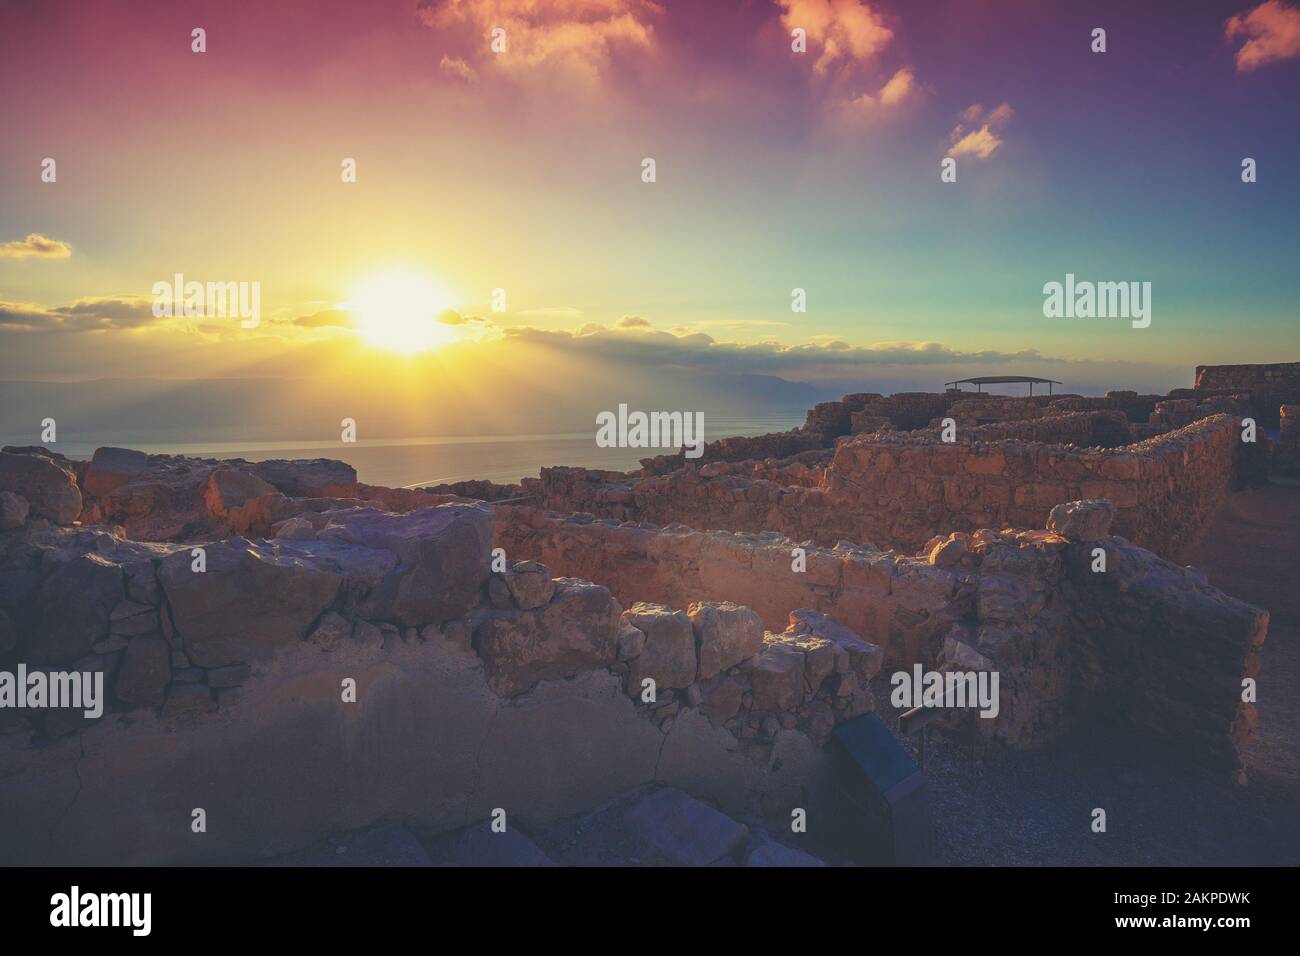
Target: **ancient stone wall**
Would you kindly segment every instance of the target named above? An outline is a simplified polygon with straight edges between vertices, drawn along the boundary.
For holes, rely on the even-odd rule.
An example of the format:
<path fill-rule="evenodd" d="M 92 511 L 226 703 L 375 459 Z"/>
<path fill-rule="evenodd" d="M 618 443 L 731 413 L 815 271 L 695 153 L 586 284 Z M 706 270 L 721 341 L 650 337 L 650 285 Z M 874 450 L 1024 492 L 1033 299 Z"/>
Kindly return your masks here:
<path fill-rule="evenodd" d="M 1280 406 L 1284 404 L 1300 404 L 1300 362 L 1289 363 L 1237 365 L 1197 366 L 1195 384 L 1197 391 L 1220 392 L 1247 392 L 1251 394 L 1255 412 L 1262 424 L 1277 425 Z"/>
<path fill-rule="evenodd" d="M 1124 414 L 1116 410 L 1097 411 L 1073 411 L 1026 418 L 995 421 L 988 424 L 959 426 L 955 430 L 956 441 L 964 444 L 1010 440 L 1078 445 L 1096 447 L 1115 447 L 1132 443 L 1132 431 Z M 942 427 L 933 427 L 927 432 L 942 435 Z"/>
<path fill-rule="evenodd" d="M 945 529 L 971 531 L 981 527 L 1040 527 L 1053 505 L 1075 499 L 1107 498 L 1117 505 L 1116 532 L 1158 553 L 1178 557 L 1227 498 L 1234 482 L 1240 443 L 1239 420 L 1220 414 L 1145 442 L 1116 449 L 1091 449 L 1013 441 L 983 445 L 945 444 L 930 437 L 880 436 L 853 439 L 839 446 L 824 487 L 828 495 L 841 503 L 866 540 L 910 549 Z"/>
<path fill-rule="evenodd" d="M 680 522 L 703 530 L 770 531 L 829 547 L 841 540 L 913 551 L 935 534 L 984 527 L 1040 527 L 1054 504 L 1084 498 L 1108 498 L 1119 507 L 1115 530 L 1139 544 L 1176 559 L 1195 539 L 1232 490 L 1241 444 L 1237 418 L 1219 414 L 1135 445 L 1106 450 L 1017 441 L 981 444 L 945 443 L 932 434 L 881 434 L 851 438 L 840 443 L 819 487 L 788 486 L 772 481 L 729 475 L 710 478 L 691 467 L 657 478 L 608 480 L 606 474 L 579 469 L 544 469 L 539 479 L 526 479 L 524 489 L 539 507 L 560 512 L 586 512 L 597 516 L 665 525 Z"/>
<path fill-rule="evenodd" d="M 715 462 L 736 462 L 763 459 L 783 459 L 826 448 L 828 443 L 820 432 L 795 429 L 787 432 L 750 436 L 729 437 L 706 443 L 702 455 L 696 459 L 686 459 L 683 452 L 643 459 L 640 463 L 645 473 L 651 475 L 665 474 L 682 467 L 689 462 L 697 465 Z"/>
<path fill-rule="evenodd" d="M 960 425 L 976 425 L 1007 421 L 1015 421 L 1037 418 L 1050 413 L 1049 409 L 1055 402 L 1081 398 L 1075 395 L 1044 395 L 1024 396 L 970 395 L 966 393 L 967 397 L 953 403 L 946 413 Z"/>
<path fill-rule="evenodd" d="M 582 811 L 632 787 L 654 781 L 684 787 L 739 814 L 789 814 L 790 806 L 808 806 L 824 769 L 820 749 L 836 723 L 872 709 L 867 683 L 879 670 L 882 652 L 811 609 L 791 615 L 769 634 L 757 612 L 733 604 L 702 599 L 680 609 L 638 602 L 625 610 L 605 587 L 572 578 L 554 579 L 542 564 L 514 561 L 501 574 L 488 571 L 493 514 L 485 505 L 449 504 L 397 515 L 366 506 L 306 514 L 292 539 L 210 541 L 200 546 L 207 564 L 196 571 L 192 546 L 127 542 L 104 529 L 68 529 L 26 519 L 0 533 L 0 666 L 102 675 L 109 697 L 97 719 L 76 711 L 0 709 L 0 863 L 224 863 L 290 851 L 340 830 L 398 818 L 426 836 L 465 825 L 501 807 L 529 827 Z M 188 829 L 193 807 L 203 808 L 211 824 L 201 839 Z"/>
<path fill-rule="evenodd" d="M 1240 678 L 1256 675 L 1268 614 L 1212 589 L 1197 571 L 1179 567 L 1107 533 L 1112 506 L 1092 504 L 1057 510 L 1050 524 L 1060 532 L 981 532 L 936 538 L 921 559 L 846 545 L 830 549 L 804 547 L 774 534 L 705 533 L 682 527 L 659 528 L 551 514 L 528 508 L 501 509 L 496 542 L 509 553 L 536 558 L 565 573 L 590 576 L 626 599 L 637 594 L 678 606 L 705 594 L 753 606 L 771 628 L 779 625 L 791 603 L 815 608 L 884 650 L 887 671 L 920 663 L 956 670 L 998 670 L 1002 680 L 1002 712 L 996 720 L 975 722 L 983 733 L 1015 746 L 1039 746 L 1083 721 L 1118 721 L 1143 736 L 1151 726 L 1163 745 L 1187 748 L 1208 766 L 1236 768 L 1235 752 L 1254 727 L 1253 710 L 1240 702 Z M 1101 524 L 1079 519 L 1100 511 L 1106 515 Z M 1097 571 L 1097 547 L 1105 554 L 1105 571 Z"/>
<path fill-rule="evenodd" d="M 925 427 L 931 420 L 944 414 L 952 403 L 964 395 L 958 390 L 949 390 L 943 393 L 897 393 L 887 396 L 874 393 L 857 393 L 844 396 L 840 401 L 819 404 L 809 411 L 803 430 L 821 435 L 828 445 L 837 437 L 874 431 L 879 424 L 886 423 L 899 430 L 912 430 Z"/>

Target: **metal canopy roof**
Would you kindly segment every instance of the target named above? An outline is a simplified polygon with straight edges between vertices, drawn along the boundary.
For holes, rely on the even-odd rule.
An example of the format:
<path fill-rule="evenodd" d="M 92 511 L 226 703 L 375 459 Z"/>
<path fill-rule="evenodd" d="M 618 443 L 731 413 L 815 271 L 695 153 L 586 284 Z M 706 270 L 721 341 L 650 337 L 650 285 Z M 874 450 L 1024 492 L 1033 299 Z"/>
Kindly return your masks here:
<path fill-rule="evenodd" d="M 964 384 L 996 384 L 1019 383 L 1040 383 L 1063 384 L 1059 381 L 1043 378 L 1028 376 L 990 376 L 964 379 L 946 383 L 947 385 Z"/>
<path fill-rule="evenodd" d="M 985 384 L 999 384 L 1028 383 L 1030 387 L 1030 394 L 1033 395 L 1033 384 L 1049 384 L 1049 395 L 1054 384 L 1064 384 L 1055 380 L 1030 376 L 989 376 L 964 379 L 945 383 L 945 387 L 953 387 L 962 384 L 977 384 L 977 391 Z"/>

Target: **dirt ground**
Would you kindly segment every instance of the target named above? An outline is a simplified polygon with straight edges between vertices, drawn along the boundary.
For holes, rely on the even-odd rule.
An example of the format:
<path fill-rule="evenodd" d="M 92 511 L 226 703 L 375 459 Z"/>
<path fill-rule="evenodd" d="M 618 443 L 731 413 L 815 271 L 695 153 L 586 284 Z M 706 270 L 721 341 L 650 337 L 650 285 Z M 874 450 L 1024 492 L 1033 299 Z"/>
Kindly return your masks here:
<path fill-rule="evenodd" d="M 1300 865 L 1300 621 L 1300 487 L 1275 484 L 1234 494 L 1188 563 L 1204 570 L 1213 584 L 1235 596 L 1270 610 L 1271 619 L 1259 683 L 1260 732 L 1244 756 L 1249 781 L 1246 786 L 1200 777 L 1161 762 L 1158 754 L 1136 750 L 1103 735 L 1080 736 L 1045 754 L 1003 754 L 976 767 L 962 742 L 932 735 L 927 756 L 931 812 L 935 828 L 934 863 L 955 865 Z M 1092 810 L 1106 809 L 1107 832 L 1091 832 Z"/>

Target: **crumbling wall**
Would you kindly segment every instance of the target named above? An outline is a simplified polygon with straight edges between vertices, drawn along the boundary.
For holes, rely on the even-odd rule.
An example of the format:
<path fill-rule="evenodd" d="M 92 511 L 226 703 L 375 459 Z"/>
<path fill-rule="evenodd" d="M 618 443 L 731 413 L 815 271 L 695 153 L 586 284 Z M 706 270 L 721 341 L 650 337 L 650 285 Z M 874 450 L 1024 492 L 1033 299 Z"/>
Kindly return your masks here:
<path fill-rule="evenodd" d="M 946 413 L 959 424 L 971 426 L 1006 421 L 1016 421 L 1037 418 L 1050 413 L 1049 408 L 1059 401 L 1072 398 L 1077 399 L 1081 396 L 1067 394 L 1023 396 L 972 395 L 965 393 L 967 397 L 953 403 Z"/>
<path fill-rule="evenodd" d="M 698 464 L 717 462 L 739 462 L 760 459 L 784 459 L 826 448 L 828 442 L 819 431 L 793 430 L 756 436 L 743 436 L 727 437 L 706 443 L 701 456 L 696 459 L 686 459 L 684 451 L 642 459 L 640 463 L 645 473 L 651 475 L 665 474 L 682 467 L 689 461 Z"/>
<path fill-rule="evenodd" d="M 701 469 L 687 468 L 657 478 L 609 480 L 607 474 L 567 468 L 543 469 L 540 478 L 524 480 L 524 490 L 540 508 L 665 525 L 681 522 L 697 528 L 756 532 L 766 530 L 829 547 L 841 540 L 913 551 L 932 536 L 954 530 L 1041 526 L 1054 504 L 1077 499 L 1108 498 L 1117 504 L 1116 532 L 1158 552 L 1177 558 L 1193 542 L 1230 493 L 1240 452 L 1239 419 L 1218 415 L 1135 445 L 1104 449 L 1015 441 L 988 443 L 945 443 L 933 434 L 878 433 L 841 441 L 819 488 L 793 486 L 731 474 L 708 478 Z"/>
<path fill-rule="evenodd" d="M 773 627 L 791 602 L 817 609 L 884 650 L 886 671 L 922 664 L 950 670 L 1000 672 L 1002 712 L 993 720 L 972 718 L 983 733 L 1014 746 L 1041 746 L 1082 722 L 1116 722 L 1215 770 L 1237 769 L 1237 750 L 1254 730 L 1254 710 L 1240 701 L 1241 678 L 1258 674 L 1259 650 L 1267 631 L 1267 613 L 1212 589 L 1198 571 L 1182 568 L 1108 533 L 1114 509 L 1109 502 L 1083 502 L 1054 509 L 1047 531 L 957 533 L 931 541 L 920 559 L 845 545 L 830 549 L 804 547 L 773 534 L 704 533 L 683 527 L 659 528 L 551 514 L 528 508 L 502 509 L 496 542 L 509 553 L 537 558 L 566 573 L 590 576 L 620 595 L 640 594 L 669 604 L 690 602 L 703 593 L 752 606 Z"/>
<path fill-rule="evenodd" d="M 959 426 L 955 430 L 955 440 L 963 444 L 1012 440 L 1100 447 L 1115 447 L 1132 443 L 1131 429 L 1123 413 L 1116 410 L 1062 412 L 1033 417 L 995 421 L 988 424 Z M 926 432 L 941 436 L 943 430 L 941 426 L 933 426 Z"/>
<path fill-rule="evenodd" d="M 982 445 L 946 444 L 931 437 L 881 435 L 855 438 L 841 445 L 827 474 L 826 493 L 840 503 L 867 540 L 911 549 L 942 530 L 972 531 L 982 527 L 1041 527 L 1054 504 L 1077 499 L 1107 498 L 1117 505 L 1116 532 L 1159 553 L 1177 557 L 1193 542 L 1226 499 L 1233 485 L 1240 442 L 1239 420 L 1227 415 L 1218 415 L 1138 444 L 1112 449 L 1089 449 L 1013 441 Z"/>
<path fill-rule="evenodd" d="M 1196 391 L 1215 392 L 1250 392 L 1256 415 L 1263 424 L 1277 425 L 1280 406 L 1284 404 L 1300 404 L 1300 362 L 1270 364 L 1197 366 L 1195 383 Z"/>
<path fill-rule="evenodd" d="M 925 427 L 931 420 L 945 413 L 953 401 L 960 399 L 963 393 L 957 390 L 949 390 L 943 393 L 897 393 L 887 396 L 875 393 L 858 393 L 847 395 L 837 402 L 820 403 L 809 412 L 802 430 L 820 434 L 828 445 L 837 437 L 874 431 L 880 424 L 885 423 L 898 430 L 912 430 Z"/>
<path fill-rule="evenodd" d="M 684 787 L 742 815 L 781 815 L 813 798 L 823 768 L 820 750 L 835 723 L 872 709 L 867 683 L 880 668 L 881 651 L 813 611 L 799 612 L 768 634 L 756 612 L 726 602 L 695 601 L 683 610 L 637 603 L 625 611 L 608 589 L 522 561 L 489 571 L 493 512 L 483 504 L 446 504 L 397 515 L 369 507 L 303 512 L 291 538 L 213 540 L 195 546 L 128 542 L 104 529 L 70 529 L 23 517 L 0 532 L 0 667 L 101 674 L 108 694 L 101 717 L 70 711 L 0 709 L 0 863 L 228 863 L 291 851 L 335 832 L 395 818 L 430 836 L 484 818 L 499 806 L 527 828 L 583 811 L 627 789 L 652 781 Z M 207 833 L 189 830 L 195 807 L 207 815 Z"/>

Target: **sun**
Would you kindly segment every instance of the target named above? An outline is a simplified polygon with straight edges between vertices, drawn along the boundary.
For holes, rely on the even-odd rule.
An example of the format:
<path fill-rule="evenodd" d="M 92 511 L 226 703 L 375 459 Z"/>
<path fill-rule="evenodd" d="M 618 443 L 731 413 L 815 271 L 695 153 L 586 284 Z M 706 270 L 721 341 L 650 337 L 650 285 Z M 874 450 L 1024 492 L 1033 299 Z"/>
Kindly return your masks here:
<path fill-rule="evenodd" d="M 365 279 L 349 301 L 349 308 L 361 337 L 370 344 L 405 353 L 412 353 L 431 350 L 453 341 L 455 337 L 451 327 L 441 322 L 439 316 L 452 306 L 451 296 L 431 276 L 409 273 L 385 273 Z"/>

